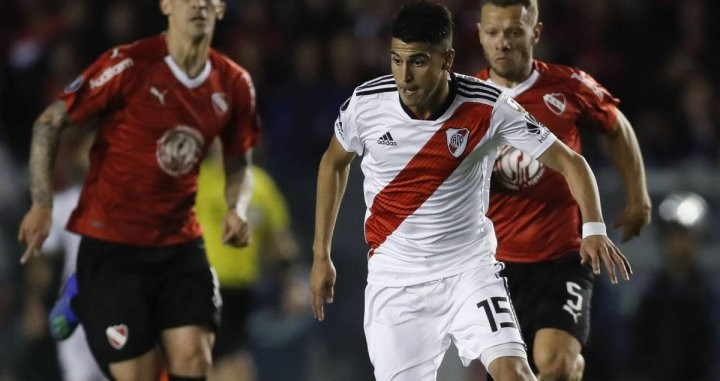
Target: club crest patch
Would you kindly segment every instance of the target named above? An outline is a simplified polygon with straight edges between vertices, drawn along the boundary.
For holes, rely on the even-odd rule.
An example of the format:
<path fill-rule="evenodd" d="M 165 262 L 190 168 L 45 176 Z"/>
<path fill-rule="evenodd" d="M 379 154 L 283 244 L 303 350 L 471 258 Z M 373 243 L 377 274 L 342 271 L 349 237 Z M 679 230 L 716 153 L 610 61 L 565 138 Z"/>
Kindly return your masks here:
<path fill-rule="evenodd" d="M 106 335 L 109 343 L 113 348 L 117 350 L 121 350 L 125 345 L 128 339 L 129 333 L 128 327 L 124 324 L 118 324 L 120 325 L 109 326 L 106 330 Z"/>
<path fill-rule="evenodd" d="M 211 97 L 213 107 L 215 111 L 218 115 L 222 115 L 228 111 L 229 107 L 228 103 L 226 99 L 226 94 L 221 92 L 214 92 Z"/>
<path fill-rule="evenodd" d="M 465 128 L 458 129 L 454 128 L 449 128 L 446 130 L 447 146 L 453 157 L 457 158 L 461 156 L 465 149 L 469 138 L 469 129 Z"/>
<path fill-rule="evenodd" d="M 566 99 L 564 93 L 547 93 L 542 97 L 545 103 L 549 110 L 559 116 L 565 111 L 566 107 Z"/>

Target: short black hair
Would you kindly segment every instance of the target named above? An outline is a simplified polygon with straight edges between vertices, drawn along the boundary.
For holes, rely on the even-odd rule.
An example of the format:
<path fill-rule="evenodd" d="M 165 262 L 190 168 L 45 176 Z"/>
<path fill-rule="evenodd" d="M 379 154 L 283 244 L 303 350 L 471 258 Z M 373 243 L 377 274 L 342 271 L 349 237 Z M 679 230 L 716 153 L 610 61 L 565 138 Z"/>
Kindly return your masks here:
<path fill-rule="evenodd" d="M 534 23 L 537 22 L 538 18 L 539 11 L 538 0 L 480 0 L 480 9 L 486 5 L 491 5 L 504 8 L 512 6 L 521 5 L 527 9 Z"/>
<path fill-rule="evenodd" d="M 453 27 L 452 14 L 446 6 L 425 0 L 414 0 L 408 2 L 403 5 L 396 17 L 391 29 L 392 37 L 401 40 L 406 43 L 421 42 L 432 44 L 449 43 L 448 48 L 452 45 L 452 34 Z"/>

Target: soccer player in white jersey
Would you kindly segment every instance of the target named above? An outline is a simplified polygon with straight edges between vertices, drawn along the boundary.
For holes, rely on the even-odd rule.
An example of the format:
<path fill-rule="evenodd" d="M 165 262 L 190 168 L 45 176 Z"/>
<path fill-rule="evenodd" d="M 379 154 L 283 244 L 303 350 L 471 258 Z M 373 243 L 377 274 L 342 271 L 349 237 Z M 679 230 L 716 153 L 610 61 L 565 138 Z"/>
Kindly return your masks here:
<path fill-rule="evenodd" d="M 332 140 L 320 163 L 317 190 L 316 226 L 311 284 L 313 311 L 317 320 L 324 320 L 324 303 L 332 302 L 336 273 L 330 257 L 332 234 L 352 159 L 361 154 L 366 206 L 365 235 L 370 248 L 368 256 L 368 285 L 366 289 L 364 324 L 370 358 L 378 381 L 418 381 L 435 380 L 438 367 L 450 343 L 454 343 L 464 364 L 479 358 L 495 380 L 534 380 L 504 279 L 497 274 L 502 267 L 494 258 L 496 243 L 492 224 L 483 214 L 487 210 L 490 175 L 498 146 L 504 144 L 520 149 L 547 166 L 563 174 L 582 212 L 585 231 L 580 252 L 584 260 L 598 273 L 602 261 L 614 278 L 618 269 L 625 280 L 632 273 L 628 261 L 605 235 L 596 182 L 585 160 L 560 141 L 499 88 L 478 79 L 450 72 L 455 53 L 452 47 L 452 16 L 446 7 L 425 1 L 406 3 L 393 22 L 390 54 L 392 74 L 365 83 L 342 105 Z"/>

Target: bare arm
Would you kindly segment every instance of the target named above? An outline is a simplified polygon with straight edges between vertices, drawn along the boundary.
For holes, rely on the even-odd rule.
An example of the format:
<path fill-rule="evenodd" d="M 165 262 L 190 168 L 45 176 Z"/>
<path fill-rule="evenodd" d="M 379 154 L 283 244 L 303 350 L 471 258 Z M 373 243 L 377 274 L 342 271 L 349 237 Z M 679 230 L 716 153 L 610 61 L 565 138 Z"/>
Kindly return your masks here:
<path fill-rule="evenodd" d="M 34 123 L 32 139 L 29 166 L 31 179 L 31 194 L 33 206 L 40 206 L 52 208 L 52 201 L 53 193 L 51 179 L 51 173 L 58 145 L 59 138 L 61 130 L 69 123 L 69 119 L 65 104 L 61 101 L 55 101 L 43 111 Z"/>
<path fill-rule="evenodd" d="M 57 149 L 60 133 L 64 127 L 68 125 L 70 121 L 65 104 L 61 101 L 55 101 L 43 111 L 34 124 L 33 131 L 29 164 L 32 207 L 26 214 L 20 226 L 18 237 L 19 241 L 26 243 L 27 248 L 21 258 L 21 263 L 26 263 L 28 259 L 37 254 L 50 230 L 53 193 L 51 177 L 51 173 Z"/>
<path fill-rule="evenodd" d="M 310 285 L 312 294 L 313 314 L 321 322 L 324 318 L 324 302 L 332 303 L 333 299 L 336 274 L 330 256 L 332 238 L 340 204 L 346 188 L 351 162 L 355 154 L 346 152 L 334 136 L 322 158 L 319 166 L 317 187 L 315 234 L 313 246 L 313 266 L 311 272 Z"/>
<path fill-rule="evenodd" d="M 579 206 L 582 214 L 583 223 L 594 222 L 603 223 L 599 194 L 595 178 L 589 166 L 583 157 L 573 151 L 560 141 L 558 139 L 537 159 L 548 167 L 561 173 L 565 178 L 572 194 Z M 591 263 L 594 273 L 600 274 L 600 260 L 604 262 L 612 283 L 617 284 L 616 267 L 619 267 L 624 279 L 629 281 L 629 276 L 632 272 L 629 262 L 619 250 L 609 239 L 606 235 L 589 235 L 582 240 L 580 252 L 584 263 Z"/>
<path fill-rule="evenodd" d="M 250 229 L 247 218 L 247 211 L 252 195 L 253 182 L 252 173 L 250 168 L 251 162 L 252 151 L 250 150 L 243 155 L 233 158 L 225 159 L 224 166 L 226 180 L 225 187 L 225 196 L 228 209 L 223 222 L 223 227 L 222 242 L 229 245 L 240 247 L 247 246 L 250 240 Z"/>
<path fill-rule="evenodd" d="M 640 234 L 641 230 L 651 222 L 651 201 L 647 190 L 646 179 L 642 155 L 635 133 L 629 121 L 618 108 L 616 114 L 617 119 L 613 130 L 604 137 L 615 166 L 622 177 L 626 192 L 626 207 L 614 225 L 616 227 L 623 226 L 623 243 Z"/>

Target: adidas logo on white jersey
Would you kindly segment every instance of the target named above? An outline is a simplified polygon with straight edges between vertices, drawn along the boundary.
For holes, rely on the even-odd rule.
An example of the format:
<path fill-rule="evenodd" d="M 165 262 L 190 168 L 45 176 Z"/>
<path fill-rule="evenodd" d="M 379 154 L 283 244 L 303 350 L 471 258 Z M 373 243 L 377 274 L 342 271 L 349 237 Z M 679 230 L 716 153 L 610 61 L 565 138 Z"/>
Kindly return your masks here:
<path fill-rule="evenodd" d="M 382 145 L 393 146 L 397 146 L 397 142 L 393 139 L 389 131 L 388 131 L 377 140 L 377 143 Z"/>

